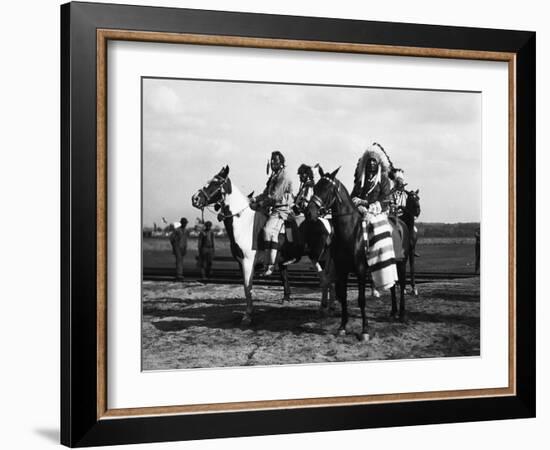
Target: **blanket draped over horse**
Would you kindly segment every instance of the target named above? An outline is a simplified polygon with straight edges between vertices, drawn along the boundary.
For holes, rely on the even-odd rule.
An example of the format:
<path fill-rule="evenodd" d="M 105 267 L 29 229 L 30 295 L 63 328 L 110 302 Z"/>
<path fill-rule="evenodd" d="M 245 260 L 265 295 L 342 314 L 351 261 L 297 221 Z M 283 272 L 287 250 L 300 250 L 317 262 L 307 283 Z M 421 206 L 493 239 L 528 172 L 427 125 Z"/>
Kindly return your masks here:
<path fill-rule="evenodd" d="M 369 221 L 368 234 L 368 238 L 367 263 L 370 269 L 372 281 L 374 285 L 377 289 L 388 289 L 392 287 L 398 279 L 397 269 L 396 271 L 394 248 L 392 236 L 392 228 L 384 214 L 379 214 L 371 217 Z"/>

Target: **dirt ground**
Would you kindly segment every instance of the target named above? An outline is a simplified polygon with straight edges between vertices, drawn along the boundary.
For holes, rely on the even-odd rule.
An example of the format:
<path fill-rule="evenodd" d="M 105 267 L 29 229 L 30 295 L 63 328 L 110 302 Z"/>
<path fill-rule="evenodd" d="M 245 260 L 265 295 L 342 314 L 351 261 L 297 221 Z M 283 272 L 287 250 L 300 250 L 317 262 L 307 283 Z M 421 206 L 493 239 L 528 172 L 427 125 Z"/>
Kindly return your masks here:
<path fill-rule="evenodd" d="M 190 368 L 264 365 L 369 360 L 402 359 L 459 356 L 475 356 L 480 354 L 480 314 L 479 277 L 462 280 L 426 283 L 419 285 L 420 294 L 418 298 L 407 296 L 407 323 L 394 322 L 389 319 L 391 301 L 388 292 L 379 299 L 368 297 L 367 308 L 371 339 L 367 342 L 358 341 L 357 334 L 362 330 L 356 290 L 348 290 L 350 318 L 346 336 L 335 335 L 340 321 L 339 304 L 334 315 L 325 318 L 318 312 L 320 291 L 307 289 L 295 290 L 291 303 L 280 304 L 283 288 L 259 287 L 254 288 L 255 312 L 252 326 L 242 327 L 240 322 L 245 306 L 242 286 L 148 281 L 143 282 L 142 363 L 143 370 L 161 370 Z"/>

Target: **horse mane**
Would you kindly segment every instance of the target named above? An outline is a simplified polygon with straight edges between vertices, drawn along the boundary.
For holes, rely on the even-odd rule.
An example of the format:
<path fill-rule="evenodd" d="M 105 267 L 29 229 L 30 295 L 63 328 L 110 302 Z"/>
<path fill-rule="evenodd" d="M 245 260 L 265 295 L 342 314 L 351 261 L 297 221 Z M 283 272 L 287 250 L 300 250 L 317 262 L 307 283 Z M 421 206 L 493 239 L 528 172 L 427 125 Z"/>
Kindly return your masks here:
<path fill-rule="evenodd" d="M 357 163 L 354 175 L 354 185 L 362 185 L 368 159 L 372 158 L 377 160 L 382 174 L 388 176 L 392 165 L 386 153 L 380 145 L 376 143 L 374 143 L 367 148 L 359 159 Z"/>
<path fill-rule="evenodd" d="M 334 178 L 334 182 L 338 183 L 339 188 L 342 200 L 346 200 L 353 209 L 357 215 L 360 215 L 360 213 L 352 202 L 350 193 L 342 181 L 341 182 L 338 178 Z"/>

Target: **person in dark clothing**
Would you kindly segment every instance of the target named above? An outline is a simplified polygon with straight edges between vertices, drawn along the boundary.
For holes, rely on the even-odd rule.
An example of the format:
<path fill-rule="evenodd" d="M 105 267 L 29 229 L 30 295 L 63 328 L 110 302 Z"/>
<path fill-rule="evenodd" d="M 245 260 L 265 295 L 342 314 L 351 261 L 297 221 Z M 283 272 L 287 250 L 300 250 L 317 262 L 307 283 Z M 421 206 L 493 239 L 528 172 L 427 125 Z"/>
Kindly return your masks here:
<path fill-rule="evenodd" d="M 475 274 L 479 273 L 480 269 L 480 230 L 475 231 Z"/>
<path fill-rule="evenodd" d="M 361 177 L 356 176 L 353 190 L 351 194 L 352 200 L 362 214 L 367 218 L 369 214 L 377 214 L 387 211 L 390 199 L 391 184 L 385 173 L 381 173 L 379 168 L 380 164 L 377 159 L 373 157 L 369 157 L 366 161 L 364 171 L 364 175 Z"/>
<path fill-rule="evenodd" d="M 214 233 L 212 230 L 212 222 L 206 221 L 204 229 L 200 232 L 198 240 L 199 265 L 202 278 L 209 278 L 211 274 L 212 264 L 215 249 L 214 238 Z"/>
<path fill-rule="evenodd" d="M 180 218 L 180 224 L 181 226 L 173 230 L 169 237 L 172 248 L 172 253 L 174 254 L 176 261 L 176 281 L 183 281 L 183 260 L 185 255 L 187 251 L 187 245 L 188 237 L 186 227 L 188 222 L 186 218 Z"/>

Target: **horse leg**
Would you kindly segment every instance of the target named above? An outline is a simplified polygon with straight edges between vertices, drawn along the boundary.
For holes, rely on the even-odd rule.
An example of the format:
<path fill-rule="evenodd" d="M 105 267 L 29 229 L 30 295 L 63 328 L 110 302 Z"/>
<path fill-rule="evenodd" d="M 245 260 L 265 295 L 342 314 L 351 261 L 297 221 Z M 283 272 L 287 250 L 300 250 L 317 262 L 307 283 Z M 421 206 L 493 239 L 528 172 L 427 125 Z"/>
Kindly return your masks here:
<path fill-rule="evenodd" d="M 338 334 L 342 335 L 346 335 L 346 326 L 348 321 L 347 300 L 347 289 L 348 273 L 338 275 L 336 283 L 336 290 L 337 296 L 341 304 L 341 322 L 340 326 L 338 330 Z"/>
<path fill-rule="evenodd" d="M 335 288 L 335 284 L 331 281 L 329 289 L 329 294 L 328 307 L 329 315 L 335 312 L 335 308 L 336 292 Z"/>
<path fill-rule="evenodd" d="M 314 268 L 317 272 L 319 279 L 321 291 L 321 301 L 319 309 L 321 315 L 326 315 L 328 311 L 329 303 L 329 298 L 330 280 L 326 271 L 326 267 L 323 269 L 319 262 L 312 259 L 312 263 Z"/>
<path fill-rule="evenodd" d="M 362 323 L 362 330 L 360 340 L 364 342 L 369 341 L 368 327 L 368 323 L 366 315 L 366 304 L 365 289 L 366 285 L 364 273 L 358 273 L 358 303 L 361 311 Z"/>
<path fill-rule="evenodd" d="M 405 308 L 405 301 L 406 279 L 406 259 L 397 263 L 398 276 L 400 287 L 400 295 L 399 316 L 399 320 L 404 323 L 406 319 L 405 317 L 406 313 Z"/>
<path fill-rule="evenodd" d="M 242 325 L 247 326 L 251 324 L 252 320 L 253 309 L 252 292 L 252 286 L 254 270 L 254 257 L 243 259 L 241 265 L 243 277 L 243 282 L 246 301 L 246 309 L 245 313 L 242 318 L 241 323 Z"/>
<path fill-rule="evenodd" d="M 416 288 L 415 281 L 415 257 L 414 253 L 415 251 L 415 247 L 414 245 L 411 249 L 409 256 L 410 275 L 411 281 L 411 286 L 412 292 L 414 296 L 418 297 L 418 289 Z"/>
<path fill-rule="evenodd" d="M 396 285 L 394 284 L 395 285 L 390 288 L 392 306 L 390 314 L 390 319 L 395 319 L 397 315 L 398 309 L 397 311 L 396 292 Z"/>
<path fill-rule="evenodd" d="M 328 285 L 328 297 L 329 295 L 328 306 L 329 314 L 335 312 L 335 301 L 337 297 L 336 295 L 335 282 L 335 270 L 334 263 L 329 253 L 328 253 L 327 259 L 327 263 L 325 267 L 325 271 Z"/>
<path fill-rule="evenodd" d="M 320 304 L 319 311 L 323 316 L 327 314 L 329 303 L 329 287 L 326 282 L 323 278 L 324 277 L 324 273 L 323 272 L 319 272 L 321 291 L 321 302 Z"/>
<path fill-rule="evenodd" d="M 283 264 L 284 263 L 279 263 L 279 269 L 280 275 L 283 285 L 284 294 L 282 299 L 281 300 L 281 304 L 282 304 L 286 301 L 290 302 L 291 298 L 291 293 L 290 286 L 288 278 L 288 270 L 287 265 Z"/>

